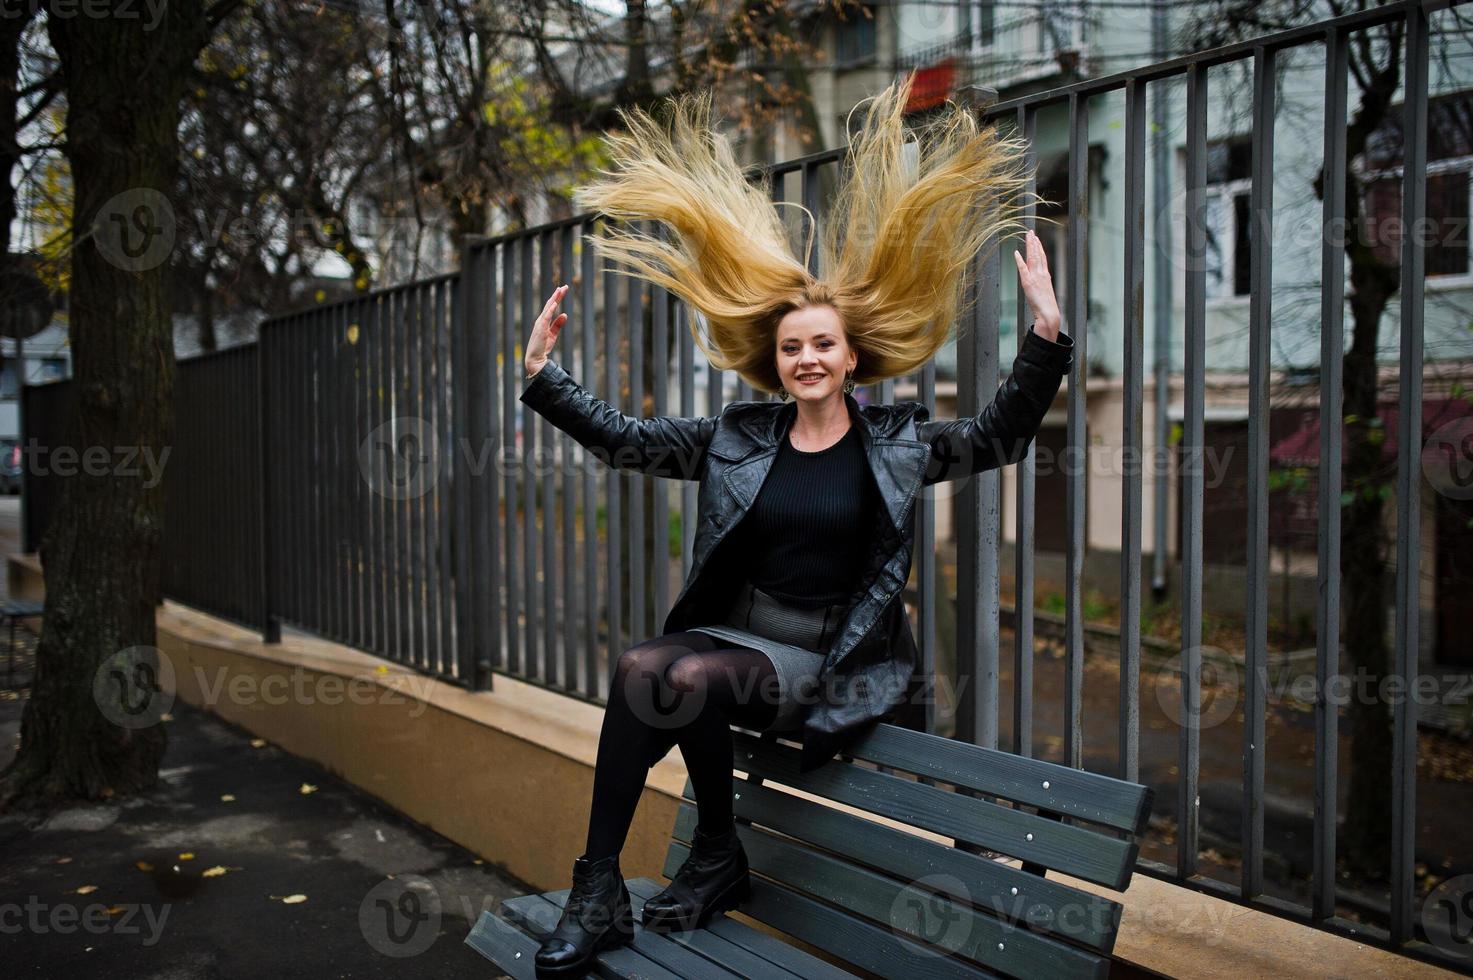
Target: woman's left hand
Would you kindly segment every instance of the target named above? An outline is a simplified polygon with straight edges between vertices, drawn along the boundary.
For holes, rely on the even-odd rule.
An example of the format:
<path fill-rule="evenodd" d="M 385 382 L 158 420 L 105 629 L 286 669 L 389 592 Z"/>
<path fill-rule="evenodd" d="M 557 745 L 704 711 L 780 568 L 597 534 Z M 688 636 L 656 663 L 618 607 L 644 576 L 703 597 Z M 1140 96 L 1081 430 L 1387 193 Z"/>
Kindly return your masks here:
<path fill-rule="evenodd" d="M 1022 252 L 1013 252 L 1018 269 L 1021 289 L 1033 313 L 1036 332 L 1051 340 L 1056 339 L 1061 326 L 1062 320 L 1046 258 L 1041 242 L 1033 231 L 1029 230 L 1025 235 L 1026 264 Z"/>

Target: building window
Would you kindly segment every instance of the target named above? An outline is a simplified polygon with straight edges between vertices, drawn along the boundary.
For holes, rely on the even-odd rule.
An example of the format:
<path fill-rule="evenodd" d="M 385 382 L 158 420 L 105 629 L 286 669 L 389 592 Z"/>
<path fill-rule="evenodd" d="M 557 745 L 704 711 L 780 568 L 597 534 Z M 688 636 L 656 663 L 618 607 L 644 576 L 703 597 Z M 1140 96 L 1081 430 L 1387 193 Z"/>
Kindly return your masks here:
<path fill-rule="evenodd" d="M 969 30 L 973 27 L 978 47 L 990 47 L 995 41 L 996 8 L 993 0 L 980 0 L 974 4 L 969 2 L 963 9 L 964 15 L 970 20 L 975 18 L 975 24 L 968 24 Z"/>
<path fill-rule="evenodd" d="M 1205 202 L 1206 224 L 1206 293 L 1208 300 L 1248 295 L 1250 291 L 1250 250 L 1251 138 L 1239 137 L 1210 143 L 1207 148 Z"/>
<path fill-rule="evenodd" d="M 67 363 L 66 358 L 45 358 L 40 361 L 40 374 L 39 381 L 43 383 L 49 381 L 64 379 L 66 377 Z"/>
<path fill-rule="evenodd" d="M 838 21 L 836 31 L 836 59 L 839 66 L 845 66 L 873 59 L 876 53 L 875 6 L 870 4 L 845 5 L 842 11 L 842 19 Z"/>
<path fill-rule="evenodd" d="M 1427 117 L 1426 216 L 1429 223 L 1420 240 L 1425 242 L 1425 277 L 1470 276 L 1470 182 L 1473 178 L 1473 91 L 1433 97 L 1429 102 Z M 1384 123 L 1369 136 L 1361 165 L 1365 189 L 1366 233 L 1380 262 L 1399 266 L 1402 237 L 1401 192 L 1403 151 L 1402 106 L 1392 106 Z"/>

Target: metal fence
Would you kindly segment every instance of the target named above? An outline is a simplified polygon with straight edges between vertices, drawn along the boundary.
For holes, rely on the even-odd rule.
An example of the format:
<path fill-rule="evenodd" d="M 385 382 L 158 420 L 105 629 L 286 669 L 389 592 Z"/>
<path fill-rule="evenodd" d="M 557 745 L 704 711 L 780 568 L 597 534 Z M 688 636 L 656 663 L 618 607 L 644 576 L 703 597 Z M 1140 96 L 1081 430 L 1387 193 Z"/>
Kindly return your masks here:
<path fill-rule="evenodd" d="M 606 698 L 609 666 L 626 647 L 656 633 L 691 560 L 697 487 L 610 470 L 520 404 L 523 340 L 555 285 L 572 284 L 557 359 L 593 393 L 629 414 L 718 415 L 728 395 L 753 397 L 736 377 L 698 364 L 683 306 L 661 289 L 596 268 L 587 239 L 597 218 L 585 215 L 482 241 L 468 251 L 463 272 L 275 318 L 262 327 L 257 400 L 244 393 L 250 353 L 193 370 L 230 372 L 229 385 L 181 385 L 181 456 L 198 453 L 170 526 L 198 540 L 171 544 L 171 592 L 259 624 L 271 638 L 279 620 L 479 690 L 499 671 L 597 702 Z M 1124 361 L 1122 442 L 1139 456 L 1143 447 L 1146 98 L 1151 85 L 1186 80 L 1186 272 L 1181 594 L 1181 696 L 1174 793 L 1175 861 L 1142 858 L 1141 870 L 1194 889 L 1420 956 L 1439 956 L 1415 930 L 1416 715 L 1406 698 L 1394 709 L 1392 878 L 1386 929 L 1340 916 L 1336 889 L 1337 711 L 1321 696 L 1315 707 L 1314 869 L 1308 905 L 1264 894 L 1264 842 L 1269 364 L 1271 235 L 1254 235 L 1251 250 L 1249 481 L 1240 879 L 1234 884 L 1201 874 L 1200 803 L 1203 475 L 1206 328 L 1205 196 L 1209 67 L 1248 60 L 1254 81 L 1251 209 L 1261 229 L 1273 222 L 1274 66 L 1284 50 L 1319 45 L 1325 55 L 1325 228 L 1343 225 L 1348 48 L 1360 32 L 1397 20 L 1405 26 L 1404 219 L 1410 228 L 1424 215 L 1428 17 L 1439 5 L 1404 1 L 1248 42 L 979 108 L 1032 138 L 1041 112 L 1062 106 L 1068 117 L 1068 204 L 1063 315 L 1076 349 L 1065 404 L 1069 445 L 1077 448 L 1084 432 L 1089 336 L 1085 285 L 1089 98 L 1118 91 L 1125 99 Z M 1034 453 L 1016 466 L 1015 622 L 1010 645 L 1012 744 L 1001 747 L 1000 473 L 986 472 L 957 490 L 956 669 L 962 685 L 955 737 L 1035 755 Z M 1316 680 L 1325 692 L 1339 669 L 1343 240 L 1323 235 L 1320 535 Z M 1421 245 L 1409 234 L 1403 245 L 1395 675 L 1409 683 L 1418 650 L 1418 458 L 1423 346 Z M 1118 776 L 1141 779 L 1142 473 L 1124 476 L 1118 711 L 1114 750 Z M 1068 472 L 1061 760 L 1084 765 L 1084 470 Z M 999 252 L 972 276 L 972 322 L 958 346 L 958 414 L 976 414 L 999 380 Z M 938 575 L 934 495 L 917 502 L 913 601 L 923 671 L 936 671 L 938 612 L 954 595 Z M 774 201 L 798 200 L 819 217 L 846 152 L 839 148 L 768 167 Z M 857 393 L 857 398 L 890 401 L 900 390 L 935 408 L 935 366 Z M 54 418 L 51 394 L 28 388 L 26 418 Z M 44 523 L 49 490 L 30 482 L 30 521 Z M 222 542 L 210 507 L 229 505 L 235 540 Z M 223 594 L 260 581 L 254 599 L 233 607 Z M 209 562 L 238 562 L 227 577 Z"/>

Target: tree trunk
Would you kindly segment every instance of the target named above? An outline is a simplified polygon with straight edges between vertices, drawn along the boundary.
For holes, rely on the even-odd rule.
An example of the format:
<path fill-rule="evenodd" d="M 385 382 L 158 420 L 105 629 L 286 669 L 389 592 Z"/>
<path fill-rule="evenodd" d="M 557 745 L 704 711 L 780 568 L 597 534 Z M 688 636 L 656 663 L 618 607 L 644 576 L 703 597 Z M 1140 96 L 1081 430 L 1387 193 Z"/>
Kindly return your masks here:
<path fill-rule="evenodd" d="M 147 468 L 137 465 L 137 452 L 161 453 L 172 437 L 173 351 L 168 276 L 174 218 L 163 195 L 175 187 L 181 90 L 188 70 L 205 39 L 205 20 L 199 0 L 175 0 L 155 25 L 135 16 L 49 16 L 49 35 L 61 62 L 68 100 L 66 150 L 75 183 L 70 340 L 74 360 L 73 405 L 63 442 L 83 454 L 40 548 L 47 591 L 33 692 L 23 711 L 20 754 L 0 777 L 0 808 L 42 809 L 72 799 L 106 799 L 153 787 L 166 740 L 162 725 L 117 725 L 109 717 L 136 715 L 138 698 L 151 694 L 152 678 L 139 676 L 140 687 L 93 682 L 131 648 L 153 648 L 159 584 L 162 484 L 146 489 Z M 104 465 L 87 464 L 89 452 Z"/>
<path fill-rule="evenodd" d="M 1351 349 L 1344 355 L 1343 404 L 1349 448 L 1345 458 L 1343 488 L 1352 497 L 1342 511 L 1342 576 L 1349 701 L 1347 712 L 1351 737 L 1350 781 L 1343 849 L 1354 872 L 1375 881 L 1387 876 L 1391 833 L 1390 793 L 1392 732 L 1390 707 L 1378 697 L 1380 680 L 1388 671 L 1386 596 L 1387 565 L 1381 489 L 1388 477 L 1382 459 L 1382 443 L 1372 434 L 1385 431 L 1367 424 L 1377 415 L 1377 335 L 1382 314 L 1397 284 L 1396 274 L 1367 256 L 1351 262 L 1353 332 Z"/>

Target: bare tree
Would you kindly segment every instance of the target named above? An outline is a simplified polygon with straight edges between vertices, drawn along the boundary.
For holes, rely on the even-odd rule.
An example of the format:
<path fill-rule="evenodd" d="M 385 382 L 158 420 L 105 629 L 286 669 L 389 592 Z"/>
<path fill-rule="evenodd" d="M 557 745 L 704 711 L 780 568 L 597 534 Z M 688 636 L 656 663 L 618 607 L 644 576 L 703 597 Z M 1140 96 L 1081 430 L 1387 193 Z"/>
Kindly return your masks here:
<path fill-rule="evenodd" d="M 155 196 L 172 187 L 177 168 L 180 101 L 188 70 L 219 18 L 236 0 L 221 0 L 207 13 L 201 0 L 176 0 L 149 26 L 132 3 L 93 4 L 82 17 L 75 9 L 46 12 L 50 40 L 60 60 L 67 108 L 66 151 L 75 182 L 70 330 L 75 369 L 73 408 L 67 422 L 65 443 L 83 452 L 160 451 L 171 440 L 174 368 L 166 249 L 160 259 L 152 246 L 159 223 Z M 154 786 L 165 743 L 164 726 L 121 724 L 154 681 L 129 672 L 141 662 L 129 652 L 154 647 L 162 516 L 162 485 L 147 486 L 139 468 L 87 466 L 65 483 L 57 514 L 39 547 L 47 591 L 35 679 L 23 713 L 19 754 L 0 776 L 0 807 L 41 808 L 66 799 L 106 799 Z"/>

